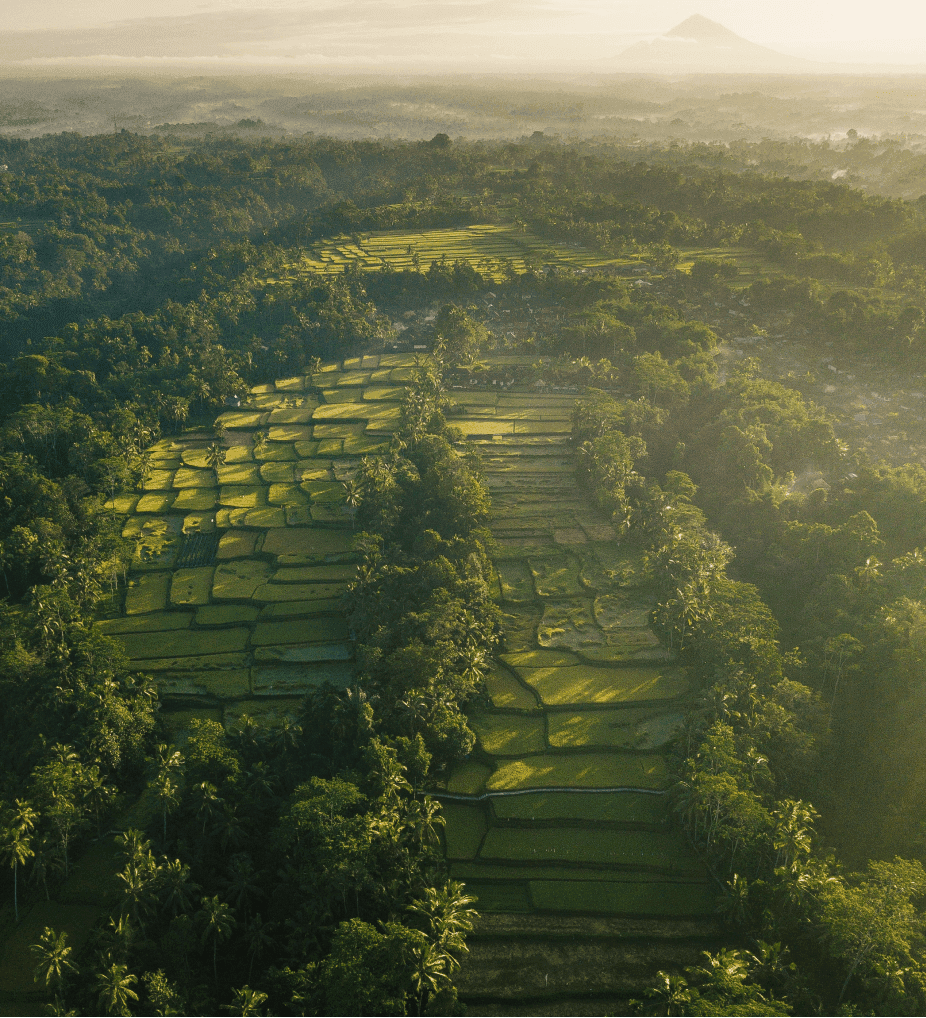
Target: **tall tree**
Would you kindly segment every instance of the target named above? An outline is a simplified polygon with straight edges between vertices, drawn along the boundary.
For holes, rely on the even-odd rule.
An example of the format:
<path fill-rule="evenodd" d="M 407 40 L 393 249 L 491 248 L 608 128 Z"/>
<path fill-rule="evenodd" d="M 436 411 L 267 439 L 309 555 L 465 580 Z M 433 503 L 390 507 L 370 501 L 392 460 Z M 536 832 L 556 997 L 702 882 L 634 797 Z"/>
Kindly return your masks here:
<path fill-rule="evenodd" d="M 6 858 L 13 869 L 14 887 L 14 908 L 15 922 L 19 923 L 18 900 L 18 868 L 35 855 L 32 845 L 35 829 L 39 816 L 29 803 L 17 799 L 13 807 L 3 807 L 0 821 L 0 851 Z"/>

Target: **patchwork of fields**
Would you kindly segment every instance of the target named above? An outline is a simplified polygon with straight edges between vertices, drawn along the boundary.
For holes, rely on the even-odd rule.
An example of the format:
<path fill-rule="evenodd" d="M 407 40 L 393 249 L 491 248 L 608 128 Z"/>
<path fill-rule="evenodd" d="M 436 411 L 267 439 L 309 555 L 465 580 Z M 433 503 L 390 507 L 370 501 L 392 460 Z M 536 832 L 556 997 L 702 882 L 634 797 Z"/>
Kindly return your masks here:
<path fill-rule="evenodd" d="M 363 271 L 375 271 L 387 266 L 395 270 L 409 270 L 418 267 L 425 272 L 432 261 L 465 262 L 488 278 L 502 279 L 507 264 L 521 273 L 529 265 L 551 264 L 585 268 L 636 264 L 638 259 L 608 257 L 579 245 L 549 242 L 511 224 L 478 224 L 473 226 L 419 231 L 403 230 L 367 232 L 337 236 L 318 243 L 309 249 L 302 261 L 291 264 L 288 279 L 294 279 L 301 272 L 341 273 L 349 264 L 355 264 Z"/>
<path fill-rule="evenodd" d="M 459 985 L 470 1001 L 577 992 L 636 992 L 656 969 L 692 959 L 693 941 L 712 935 L 715 887 L 680 831 L 671 824 L 665 791 L 671 781 L 663 750 L 682 721 L 690 692 L 689 677 L 659 643 L 648 622 L 654 599 L 643 582 L 642 562 L 621 545 L 612 527 L 576 488 L 569 436 L 574 395 L 481 390 L 453 394 L 466 411 L 453 419 L 479 454 L 492 497 L 491 529 L 497 545 L 495 563 L 505 629 L 504 643 L 487 681 L 491 707 L 470 720 L 480 742 L 469 760 L 451 775 L 443 802 L 447 820 L 445 836 L 452 874 L 478 896 L 483 919 Z M 602 967 L 601 937 L 624 939 Z"/>
<path fill-rule="evenodd" d="M 485 966 L 511 952 L 525 931 L 542 936 L 572 916 L 644 930 L 658 950 L 640 971 L 671 963 L 712 929 L 713 890 L 702 865 L 669 819 L 665 791 L 671 780 L 663 750 L 682 720 L 690 692 L 688 676 L 659 643 L 648 623 L 654 600 L 642 581 L 642 565 L 575 487 L 569 437 L 573 395 L 483 389 L 452 392 L 466 449 L 477 450 L 493 501 L 491 526 L 496 543 L 496 593 L 504 614 L 504 640 L 487 680 L 490 705 L 472 717 L 478 748 L 449 778 L 441 795 L 447 818 L 445 842 L 452 873 L 478 895 L 483 921 L 459 987 L 471 998 L 521 993 L 503 967 L 491 976 Z M 116 500 L 113 510 L 126 514 L 124 533 L 135 541 L 135 555 L 121 616 L 100 622 L 102 630 L 122 639 L 134 667 L 155 675 L 178 736 L 196 715 L 232 723 L 245 714 L 273 724 L 295 713 L 306 690 L 326 680 L 345 688 L 354 676 L 352 644 L 339 605 L 358 565 L 346 484 L 355 477 L 360 457 L 386 450 L 414 359 L 397 354 L 359 358 L 252 390 L 241 408 L 222 413 L 224 462 L 210 467 L 211 434 L 187 433 L 154 446 L 143 492 Z M 560 992 L 578 978 L 575 964 L 563 962 Z M 499 923 L 521 925 L 519 935 L 491 933 Z"/>
<path fill-rule="evenodd" d="M 119 499 L 113 509 L 128 514 L 123 535 L 135 541 L 135 553 L 121 617 L 101 622 L 102 630 L 121 639 L 134 667 L 154 675 L 178 733 L 192 715 L 209 716 L 231 723 L 243 713 L 272 723 L 295 713 L 306 690 L 326 680 L 344 688 L 353 680 L 353 651 L 339 602 L 357 569 L 346 483 L 354 479 L 360 457 L 386 450 L 414 360 L 406 355 L 363 357 L 324 368 L 313 377 L 299 376 L 254 388 L 241 408 L 222 413 L 224 462 L 213 469 L 208 461 L 213 435 L 188 433 L 177 439 L 164 439 L 151 449 L 150 468 L 141 494 Z"/>
<path fill-rule="evenodd" d="M 493 708 L 472 718 L 480 749 L 449 778 L 447 848 L 453 871 L 479 894 L 481 910 L 603 913 L 692 916 L 710 913 L 714 900 L 703 869 L 679 833 L 670 828 L 664 793 L 670 779 L 662 749 L 682 720 L 689 683 L 685 670 L 671 660 L 648 624 L 653 599 L 642 584 L 641 562 L 622 548 L 611 525 L 576 491 L 568 437 L 574 396 L 482 391 L 456 394 L 467 413 L 453 419 L 478 450 L 493 500 L 491 527 L 497 543 L 498 594 L 504 611 L 505 642 L 487 682 Z"/>
<path fill-rule="evenodd" d="M 646 254 L 614 256 L 580 244 L 541 238 L 526 228 L 504 223 L 419 230 L 366 231 L 330 237 L 311 246 L 300 260 L 287 264 L 285 273 L 265 281 L 270 284 L 291 283 L 304 273 L 341 274 L 350 267 L 368 273 L 386 268 L 398 271 L 427 270 L 432 262 L 464 262 L 488 279 L 502 281 L 510 270 L 524 272 L 527 268 L 547 265 L 578 270 L 610 269 L 628 273 L 647 269 Z M 719 259 L 735 263 L 738 271 L 734 289 L 746 286 L 761 275 L 779 274 L 780 269 L 748 249 L 728 247 L 703 247 L 680 250 L 679 270 L 689 272 L 694 261 L 703 258 Z"/>

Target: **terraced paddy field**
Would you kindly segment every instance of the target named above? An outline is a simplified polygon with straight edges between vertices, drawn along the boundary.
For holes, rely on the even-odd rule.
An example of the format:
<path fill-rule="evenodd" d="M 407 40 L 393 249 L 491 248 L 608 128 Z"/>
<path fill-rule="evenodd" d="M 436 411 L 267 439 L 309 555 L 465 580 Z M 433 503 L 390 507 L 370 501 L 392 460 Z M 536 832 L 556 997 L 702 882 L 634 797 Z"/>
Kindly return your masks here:
<path fill-rule="evenodd" d="M 289 263 L 283 274 L 265 281 L 270 285 L 291 283 L 305 273 L 341 274 L 350 266 L 368 272 L 389 268 L 400 271 L 418 268 L 424 272 L 433 261 L 452 263 L 458 261 L 468 264 L 488 279 L 499 281 L 505 278 L 509 268 L 522 273 L 529 266 L 550 265 L 581 270 L 610 269 L 629 273 L 648 268 L 645 255 L 612 256 L 576 243 L 549 241 L 511 223 L 494 223 L 418 231 L 408 230 L 379 231 L 337 235 L 318 242 L 307 250 L 302 259 Z M 679 270 L 688 272 L 696 260 L 704 258 L 719 259 L 735 263 L 739 271 L 733 287 L 739 290 L 761 276 L 780 274 L 781 269 L 748 249 L 731 247 L 702 247 L 680 250 Z"/>
<path fill-rule="evenodd" d="M 308 250 L 303 260 L 289 266 L 289 274 L 278 282 L 295 279 L 302 272 L 342 273 L 348 264 L 357 264 L 362 271 L 374 271 L 386 266 L 399 270 L 408 270 L 419 265 L 425 271 L 432 261 L 465 261 L 486 277 L 500 279 L 504 277 L 503 265 L 509 262 L 517 271 L 523 271 L 528 264 L 551 264 L 584 268 L 639 264 L 637 258 L 610 258 L 579 245 L 549 242 L 511 224 L 479 224 L 466 227 L 417 231 L 399 230 L 337 236 L 318 243 Z"/>
<path fill-rule="evenodd" d="M 491 526 L 496 543 L 497 594 L 505 622 L 504 640 L 487 680 L 488 706 L 472 717 L 478 748 L 449 778 L 441 797 L 447 814 L 446 849 L 452 872 L 478 895 L 481 919 L 459 987 L 470 1002 L 573 993 L 634 993 L 661 967 L 690 962 L 714 934 L 714 891 L 701 864 L 667 814 L 665 790 L 671 781 L 664 754 L 692 693 L 689 676 L 660 645 L 648 623 L 654 598 L 643 582 L 641 561 L 575 487 L 569 433 L 574 395 L 482 390 L 454 390 L 464 449 L 478 452 L 493 499 Z M 207 463 L 212 434 L 191 432 L 155 445 L 143 490 L 112 503 L 136 549 L 120 615 L 100 622 L 102 630 L 122 640 L 134 667 L 156 677 L 177 739 L 195 716 L 234 724 L 245 714 L 272 724 L 295 714 L 306 691 L 325 680 L 345 688 L 354 676 L 353 649 L 339 605 L 358 563 L 345 483 L 355 477 L 361 456 L 386 451 L 414 358 L 398 354 L 358 358 L 251 390 L 242 407 L 222 413 L 224 462 L 213 470 Z M 555 976 L 536 986 L 530 959 Z"/>
<path fill-rule="evenodd" d="M 139 495 L 118 498 L 111 509 L 125 515 L 124 535 L 136 544 L 121 616 L 101 621 L 100 629 L 122 640 L 133 667 L 152 674 L 158 681 L 168 714 L 180 738 L 192 716 L 209 716 L 232 724 L 245 713 L 273 724 L 295 713 L 306 690 L 326 680 L 345 688 L 354 677 L 353 650 L 339 604 L 357 569 L 351 515 L 345 503 L 347 482 L 355 477 L 360 457 L 386 450 L 414 358 L 387 354 L 328 365 L 311 377 L 299 376 L 253 388 L 240 408 L 222 413 L 224 462 L 213 471 L 206 461 L 212 435 L 190 432 L 152 447 L 150 469 Z"/>
<path fill-rule="evenodd" d="M 483 918 L 460 982 L 461 994 L 472 1003 L 572 994 L 637 992 L 659 967 L 688 963 L 694 939 L 713 937 L 716 888 L 681 832 L 670 821 L 665 792 L 671 780 L 664 749 L 682 722 L 692 689 L 689 676 L 658 642 L 649 621 L 655 598 L 643 582 L 642 562 L 576 488 L 568 436 L 574 395 L 481 392 L 454 394 L 463 411 L 452 419 L 478 453 L 493 500 L 491 527 L 497 546 L 498 593 L 505 621 L 504 642 L 487 681 L 491 707 L 472 717 L 478 751 L 448 779 L 445 798 L 447 851 L 452 873 L 478 895 Z M 608 963 L 602 964 L 600 925 L 612 940 Z M 534 967 L 550 976 L 538 982 Z"/>

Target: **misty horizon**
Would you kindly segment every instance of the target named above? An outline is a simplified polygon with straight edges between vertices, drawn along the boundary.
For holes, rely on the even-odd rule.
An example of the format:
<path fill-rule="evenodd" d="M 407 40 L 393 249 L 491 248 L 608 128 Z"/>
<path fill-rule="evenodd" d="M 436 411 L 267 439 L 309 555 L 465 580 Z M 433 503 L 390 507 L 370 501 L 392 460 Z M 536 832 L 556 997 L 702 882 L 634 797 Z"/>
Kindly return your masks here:
<path fill-rule="evenodd" d="M 79 0 L 66 5 L 54 0 L 40 6 L 9 0 L 9 27 L 0 40 L 0 71 L 133 68 L 168 71 L 298 71 L 411 74 L 440 71 L 478 73 L 614 73 L 649 69 L 628 61 L 627 52 L 674 43 L 679 52 L 686 48 L 675 30 L 695 15 L 721 26 L 747 46 L 765 49 L 812 72 L 926 70 L 926 56 L 909 41 L 926 36 L 926 13 L 896 1 L 880 5 L 877 17 L 869 5 L 810 1 L 798 12 L 727 0 L 669 0 L 641 9 L 629 3 L 606 3 L 602 0 L 510 0 L 492 4 L 476 0 L 451 0 L 429 5 L 403 0 L 360 0 L 346 7 L 321 0 L 268 0 L 257 6 L 233 0 L 207 0 L 193 7 L 177 2 Z M 714 71 L 751 69 L 746 58 L 725 68 L 721 46 L 702 69 Z M 699 72 L 702 46 L 679 62 L 678 72 Z M 672 71 L 671 46 L 652 70 Z"/>

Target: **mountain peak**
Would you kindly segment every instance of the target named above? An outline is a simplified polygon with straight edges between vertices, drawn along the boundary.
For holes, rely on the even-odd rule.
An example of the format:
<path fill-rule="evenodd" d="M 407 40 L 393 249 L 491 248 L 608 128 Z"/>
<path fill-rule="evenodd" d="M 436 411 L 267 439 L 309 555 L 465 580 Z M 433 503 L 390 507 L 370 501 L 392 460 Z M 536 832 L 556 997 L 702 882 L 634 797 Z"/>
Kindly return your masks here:
<path fill-rule="evenodd" d="M 669 37 L 678 37 L 706 42 L 731 41 L 735 40 L 742 42 L 742 38 L 722 25 L 699 14 L 694 14 L 664 34 Z"/>
<path fill-rule="evenodd" d="M 805 73 L 816 67 L 812 62 L 781 54 L 743 38 L 724 26 L 696 13 L 663 35 L 652 40 L 636 43 L 619 56 L 622 70 L 642 71 L 646 73 Z"/>

